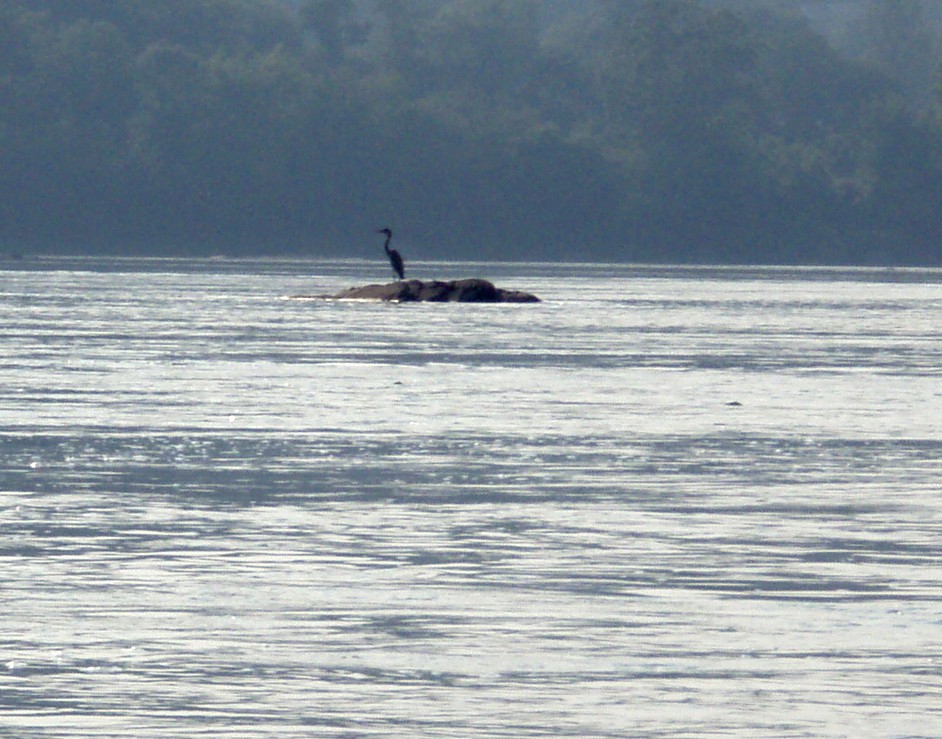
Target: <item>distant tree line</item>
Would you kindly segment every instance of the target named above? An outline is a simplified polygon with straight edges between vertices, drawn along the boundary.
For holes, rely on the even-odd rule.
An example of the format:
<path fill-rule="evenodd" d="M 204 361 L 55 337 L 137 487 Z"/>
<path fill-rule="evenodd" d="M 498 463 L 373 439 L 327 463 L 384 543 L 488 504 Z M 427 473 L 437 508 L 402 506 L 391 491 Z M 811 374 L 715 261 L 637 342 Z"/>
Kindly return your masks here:
<path fill-rule="evenodd" d="M 888 0 L 870 5 L 871 54 L 844 54 L 803 14 L 772 3 L 725 0 L 594 0 L 581 12 L 548 12 L 538 0 L 5 0 L 0 7 L 0 251 L 101 250 L 141 253 L 373 254 L 376 228 L 391 225 L 412 246 L 409 256 L 688 262 L 942 264 L 942 97 L 937 78 L 939 51 L 919 0 Z M 898 10 L 891 25 L 877 16 L 889 4 Z"/>

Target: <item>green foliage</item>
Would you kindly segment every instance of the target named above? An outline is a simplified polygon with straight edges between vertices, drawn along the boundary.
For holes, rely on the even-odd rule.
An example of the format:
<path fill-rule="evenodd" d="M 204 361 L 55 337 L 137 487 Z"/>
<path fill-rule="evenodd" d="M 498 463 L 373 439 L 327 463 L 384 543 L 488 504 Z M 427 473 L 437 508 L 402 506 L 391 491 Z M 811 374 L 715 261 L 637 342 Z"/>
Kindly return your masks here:
<path fill-rule="evenodd" d="M 933 53 L 934 42 L 928 26 L 925 6 L 921 0 L 871 0 L 862 19 L 860 34 L 863 41 L 862 55 L 864 59 L 898 82 L 902 91 L 918 110 L 924 108 L 931 90 L 933 73 L 939 68 L 939 61 Z"/>
<path fill-rule="evenodd" d="M 548 14 L 537 0 L 6 0 L 0 17 L 0 240 L 23 246 L 77 248 L 83 245 L 243 251 L 353 252 L 378 225 L 393 223 L 425 256 L 776 262 L 942 263 L 942 92 L 913 107 L 913 76 L 893 74 L 913 61 L 907 39 L 922 37 L 920 90 L 931 67 L 915 0 L 893 0 L 910 20 L 891 24 L 874 8 L 866 15 L 868 52 L 856 61 L 841 55 L 799 15 L 776 13 L 777 4 L 684 0 L 598 0 L 579 12 Z"/>

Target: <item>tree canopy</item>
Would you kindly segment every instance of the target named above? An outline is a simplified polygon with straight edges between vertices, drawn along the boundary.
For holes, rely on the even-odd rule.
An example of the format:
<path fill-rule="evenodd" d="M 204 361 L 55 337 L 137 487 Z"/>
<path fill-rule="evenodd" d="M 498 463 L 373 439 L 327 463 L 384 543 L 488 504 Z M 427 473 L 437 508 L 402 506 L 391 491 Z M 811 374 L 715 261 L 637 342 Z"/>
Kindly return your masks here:
<path fill-rule="evenodd" d="M 391 225 L 418 256 L 688 262 L 942 264 L 942 93 L 937 82 L 941 46 L 925 4 L 912 0 L 868 4 L 852 20 L 863 42 L 851 53 L 827 27 L 834 19 L 803 14 L 800 0 L 790 4 L 715 0 L 590 0 L 574 3 L 527 0 L 99 0 L 6 0 L 0 17 L 0 250 L 123 251 L 127 253 L 362 254 L 377 227 Z"/>

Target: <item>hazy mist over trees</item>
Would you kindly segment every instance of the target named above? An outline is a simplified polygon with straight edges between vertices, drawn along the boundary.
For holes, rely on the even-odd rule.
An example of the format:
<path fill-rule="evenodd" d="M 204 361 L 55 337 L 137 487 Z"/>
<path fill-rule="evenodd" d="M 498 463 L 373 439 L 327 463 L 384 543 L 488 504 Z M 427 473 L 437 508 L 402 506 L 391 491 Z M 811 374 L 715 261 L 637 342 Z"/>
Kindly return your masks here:
<path fill-rule="evenodd" d="M 373 255 L 378 227 L 392 226 L 410 258 L 490 258 L 689 262 L 942 264 L 942 4 L 933 0 L 160 0 L 5 0 L 0 6 L 0 252 L 102 251 L 112 253 Z"/>

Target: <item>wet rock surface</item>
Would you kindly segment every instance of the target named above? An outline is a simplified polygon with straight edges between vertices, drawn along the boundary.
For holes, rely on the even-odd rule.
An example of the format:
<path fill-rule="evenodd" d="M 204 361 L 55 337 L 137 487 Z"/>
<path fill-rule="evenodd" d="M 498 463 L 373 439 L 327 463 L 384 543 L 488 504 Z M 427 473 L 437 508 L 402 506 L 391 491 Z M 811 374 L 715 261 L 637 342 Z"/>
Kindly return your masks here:
<path fill-rule="evenodd" d="M 377 300 L 391 302 L 456 302 L 479 303 L 530 303 L 541 302 L 537 296 L 523 291 L 499 288 L 489 281 L 477 278 L 449 281 L 436 281 L 406 280 L 385 284 L 375 284 L 349 288 L 332 295 L 310 296 L 324 299 L 347 300 Z"/>

